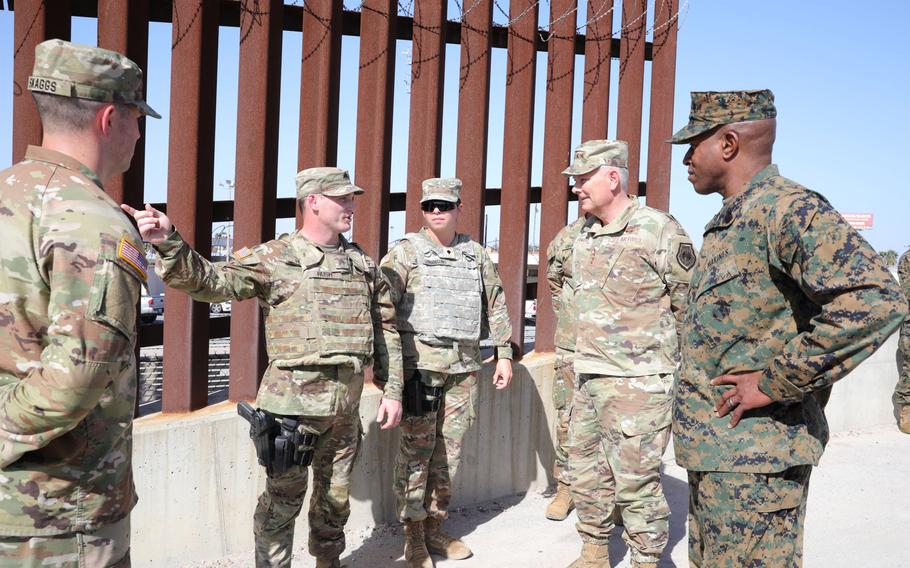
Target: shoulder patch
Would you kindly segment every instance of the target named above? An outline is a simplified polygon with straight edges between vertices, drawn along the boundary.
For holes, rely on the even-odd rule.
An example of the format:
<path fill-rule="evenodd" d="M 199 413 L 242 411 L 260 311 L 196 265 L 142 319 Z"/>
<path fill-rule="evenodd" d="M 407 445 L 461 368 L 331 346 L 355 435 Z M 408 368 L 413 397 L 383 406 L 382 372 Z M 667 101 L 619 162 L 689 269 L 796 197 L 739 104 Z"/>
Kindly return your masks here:
<path fill-rule="evenodd" d="M 692 243 L 685 242 L 680 244 L 676 256 L 678 263 L 687 271 L 692 269 L 696 262 L 696 255 Z"/>
<path fill-rule="evenodd" d="M 122 237 L 118 245 L 117 252 L 117 257 L 137 271 L 141 277 L 143 281 L 147 281 L 148 277 L 147 273 L 148 269 L 148 263 L 143 250 L 138 247 L 127 237 Z"/>

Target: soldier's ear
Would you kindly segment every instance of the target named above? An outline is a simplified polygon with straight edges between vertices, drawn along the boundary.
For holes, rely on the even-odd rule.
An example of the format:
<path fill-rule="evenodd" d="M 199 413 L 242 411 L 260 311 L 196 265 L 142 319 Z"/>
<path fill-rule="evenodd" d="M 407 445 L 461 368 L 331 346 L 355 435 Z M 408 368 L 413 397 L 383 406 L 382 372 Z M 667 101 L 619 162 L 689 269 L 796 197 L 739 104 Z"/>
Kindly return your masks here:
<path fill-rule="evenodd" d="M 720 138 L 721 150 L 721 154 L 724 160 L 728 161 L 733 159 L 737 155 L 740 148 L 740 140 L 739 133 L 731 128 L 722 132 Z"/>
<path fill-rule="evenodd" d="M 96 128 L 106 139 L 112 135 L 113 127 L 113 121 L 116 110 L 115 104 L 106 104 L 101 106 L 100 106 L 96 112 L 95 121 Z"/>

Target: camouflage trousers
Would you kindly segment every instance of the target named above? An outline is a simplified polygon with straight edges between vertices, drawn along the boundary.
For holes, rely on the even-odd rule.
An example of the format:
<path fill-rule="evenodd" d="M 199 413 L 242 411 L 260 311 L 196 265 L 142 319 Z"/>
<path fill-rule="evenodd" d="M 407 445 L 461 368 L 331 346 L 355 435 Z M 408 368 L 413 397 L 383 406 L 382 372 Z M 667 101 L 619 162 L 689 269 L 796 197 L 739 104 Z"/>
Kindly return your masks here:
<path fill-rule="evenodd" d="M 350 514 L 349 497 L 353 466 L 358 456 L 362 438 L 359 405 L 363 382 L 350 381 L 346 399 L 342 401 L 335 416 L 299 416 L 301 431 L 316 433 L 318 437 L 311 466 L 313 482 L 309 512 L 309 553 L 316 558 L 337 558 L 345 549 L 344 527 Z M 296 467 L 280 475 L 267 478 L 265 491 L 260 495 L 254 518 L 254 532 L 257 568 L 272 567 L 291 567 L 295 520 L 301 510 L 308 484 L 308 468 Z"/>
<path fill-rule="evenodd" d="M 556 355 L 554 381 L 552 393 L 553 404 L 556 412 L 555 427 L 555 458 L 553 474 L 555 479 L 561 483 L 569 484 L 567 470 L 569 426 L 572 400 L 575 384 L 572 356 L 575 353 L 556 347 Z"/>
<path fill-rule="evenodd" d="M 769 474 L 726 472 L 689 472 L 689 510 L 688 521 L 690 566 L 694 568 L 738 568 L 746 566 L 764 566 L 784 568 L 799 568 L 802 564 L 803 529 L 811 465 L 790 467 L 783 472 Z"/>
<path fill-rule="evenodd" d="M 895 404 L 900 405 L 910 405 L 910 320 L 903 322 L 900 330 L 899 343 L 899 361 L 898 366 L 899 378 L 895 390 L 893 398 Z"/>
<path fill-rule="evenodd" d="M 400 446 L 395 466 L 394 479 L 394 491 L 399 521 L 422 521 L 428 516 L 445 519 L 452 496 L 452 482 L 460 461 L 464 436 L 474 421 L 478 390 L 476 373 L 448 374 L 423 371 L 433 384 L 444 383 L 443 400 L 438 411 L 420 416 L 405 416 L 400 423 Z"/>
<path fill-rule="evenodd" d="M 130 568 L 130 523 L 128 515 L 122 520 L 89 533 L 66 534 L 49 536 L 17 537 L 0 537 L 0 568 Z"/>
<path fill-rule="evenodd" d="M 607 544 L 614 525 L 611 518 L 615 506 L 621 511 L 624 527 L 623 538 L 631 550 L 632 559 L 639 562 L 657 562 L 669 539 L 669 507 L 663 493 L 660 476 L 661 459 L 669 440 L 671 416 L 670 376 L 613 377 L 579 374 L 571 414 L 569 441 L 568 477 L 579 520 L 576 527 L 583 541 L 596 544 Z"/>

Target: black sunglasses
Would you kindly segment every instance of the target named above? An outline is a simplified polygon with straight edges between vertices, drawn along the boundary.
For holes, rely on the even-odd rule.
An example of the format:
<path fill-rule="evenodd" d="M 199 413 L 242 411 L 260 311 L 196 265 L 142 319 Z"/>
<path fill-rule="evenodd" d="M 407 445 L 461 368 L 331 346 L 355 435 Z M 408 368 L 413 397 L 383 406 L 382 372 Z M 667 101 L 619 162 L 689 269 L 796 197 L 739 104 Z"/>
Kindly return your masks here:
<path fill-rule="evenodd" d="M 425 212 L 431 212 L 437 209 L 441 212 L 445 212 L 453 210 L 458 205 L 454 202 L 439 200 L 429 200 L 421 203 L 421 209 Z"/>

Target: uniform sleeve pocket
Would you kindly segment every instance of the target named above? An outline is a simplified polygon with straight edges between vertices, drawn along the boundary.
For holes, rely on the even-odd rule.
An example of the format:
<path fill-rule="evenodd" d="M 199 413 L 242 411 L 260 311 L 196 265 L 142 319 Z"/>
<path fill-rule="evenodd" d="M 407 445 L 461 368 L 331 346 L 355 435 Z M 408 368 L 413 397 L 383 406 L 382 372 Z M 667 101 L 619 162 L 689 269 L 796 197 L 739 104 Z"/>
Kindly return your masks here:
<path fill-rule="evenodd" d="M 89 319 L 105 324 L 123 335 L 128 339 L 132 339 L 136 332 L 136 319 L 137 307 L 139 299 L 140 281 L 133 271 L 110 259 L 106 259 L 99 266 L 93 278 L 91 293 L 87 315 Z"/>

